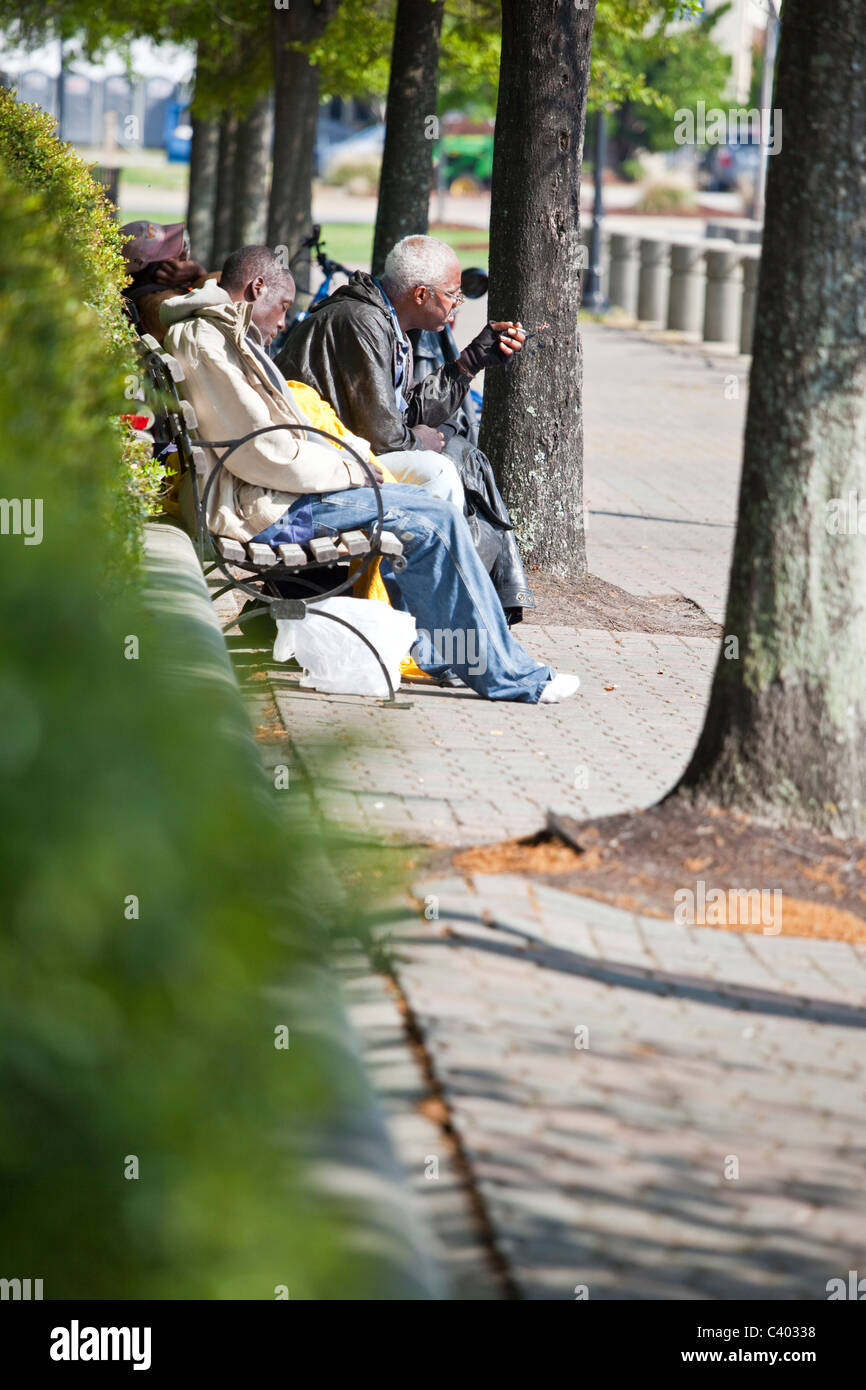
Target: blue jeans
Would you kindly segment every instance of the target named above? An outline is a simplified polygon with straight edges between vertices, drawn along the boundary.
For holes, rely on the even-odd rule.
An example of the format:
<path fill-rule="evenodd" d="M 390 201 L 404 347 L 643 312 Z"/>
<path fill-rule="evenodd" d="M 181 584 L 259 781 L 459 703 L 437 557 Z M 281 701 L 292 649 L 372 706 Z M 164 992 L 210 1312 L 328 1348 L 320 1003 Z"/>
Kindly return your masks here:
<path fill-rule="evenodd" d="M 409 484 L 384 484 L 380 489 L 386 529 L 401 538 L 407 568 L 396 574 L 387 558 L 382 560 L 381 573 L 393 606 L 414 616 L 420 633 L 412 653 L 420 668 L 435 676 L 451 669 L 472 689 L 490 699 L 536 702 L 554 673 L 551 668 L 534 660 L 510 634 L 499 599 L 476 550 L 465 517 L 452 503 L 434 497 L 425 489 Z M 378 517 L 374 489 L 359 488 L 299 498 L 291 510 L 310 504 L 315 537 L 335 536 L 340 531 L 366 527 Z"/>

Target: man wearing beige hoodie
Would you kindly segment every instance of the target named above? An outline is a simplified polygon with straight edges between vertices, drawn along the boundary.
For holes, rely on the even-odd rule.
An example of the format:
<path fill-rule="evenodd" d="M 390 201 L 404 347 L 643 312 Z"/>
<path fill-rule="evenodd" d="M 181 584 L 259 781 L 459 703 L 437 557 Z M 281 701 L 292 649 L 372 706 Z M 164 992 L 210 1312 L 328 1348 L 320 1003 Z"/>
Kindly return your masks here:
<path fill-rule="evenodd" d="M 220 281 L 163 302 L 159 313 L 166 328 L 165 345 L 186 371 L 183 389 L 194 408 L 203 439 L 237 439 L 265 426 L 290 425 L 295 429 L 275 429 L 247 441 L 232 453 L 210 493 L 208 523 L 212 532 L 241 540 L 298 541 L 371 525 L 378 515 L 376 493 L 359 461 L 340 443 L 325 441 L 310 429 L 325 428 L 370 460 L 369 443 L 349 433 L 312 388 L 286 382 L 264 349 L 284 324 L 295 286 L 277 257 L 267 247 L 245 247 L 228 258 Z M 452 669 L 471 688 L 487 698 L 552 704 L 574 693 L 580 682 L 533 659 L 509 632 L 498 597 L 476 551 L 466 519 L 457 506 L 409 483 L 382 483 L 382 470 L 371 462 L 384 510 L 384 527 L 401 538 L 407 568 L 396 574 L 386 560 L 380 569 L 393 606 L 414 615 L 420 633 L 413 654 L 419 666 L 435 677 Z"/>

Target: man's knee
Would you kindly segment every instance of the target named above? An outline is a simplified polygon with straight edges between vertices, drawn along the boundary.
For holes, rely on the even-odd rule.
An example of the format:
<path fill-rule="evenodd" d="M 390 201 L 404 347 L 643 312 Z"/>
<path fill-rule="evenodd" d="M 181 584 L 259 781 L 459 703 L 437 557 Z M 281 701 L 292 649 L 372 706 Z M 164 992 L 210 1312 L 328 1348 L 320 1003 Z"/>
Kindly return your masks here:
<path fill-rule="evenodd" d="M 433 477 L 445 476 L 459 480 L 460 476 L 458 467 L 454 460 L 444 452 L 438 453 L 432 450 L 421 450 L 414 453 L 411 457 L 424 460 L 424 465 Z"/>
<path fill-rule="evenodd" d="M 449 456 L 430 450 L 412 450 L 380 456 L 385 467 L 402 483 L 424 487 L 428 490 L 462 505 L 463 493 L 459 472 L 454 462 Z"/>
<path fill-rule="evenodd" d="M 430 478 L 430 486 L 440 498 L 444 498 L 462 509 L 465 500 L 463 486 L 459 471 L 454 461 L 446 454 L 438 454 L 432 451 L 424 451 L 429 460 Z"/>
<path fill-rule="evenodd" d="M 413 488 L 411 497 L 405 493 L 396 510 L 401 510 L 412 517 L 414 522 L 424 530 L 441 538 L 449 538 L 457 527 L 465 524 L 465 518 L 461 509 L 452 502 L 420 489 Z"/>

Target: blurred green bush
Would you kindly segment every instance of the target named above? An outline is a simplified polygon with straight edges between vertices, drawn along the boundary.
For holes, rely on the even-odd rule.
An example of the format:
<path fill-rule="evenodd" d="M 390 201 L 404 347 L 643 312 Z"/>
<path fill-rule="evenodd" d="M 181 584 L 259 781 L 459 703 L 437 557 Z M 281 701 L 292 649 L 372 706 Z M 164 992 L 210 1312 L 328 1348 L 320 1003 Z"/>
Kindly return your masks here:
<path fill-rule="evenodd" d="M 52 259 L 61 251 L 74 272 L 81 298 L 96 311 L 95 329 L 103 340 L 106 372 L 110 373 L 114 389 L 107 407 L 119 440 L 119 488 L 111 510 L 102 517 L 123 549 L 133 552 L 140 543 L 141 515 L 158 510 L 157 497 L 162 469 L 152 461 L 148 446 L 135 437 L 119 417 L 123 413 L 133 413 L 134 405 L 123 395 L 127 385 L 137 372 L 134 330 L 122 309 L 121 292 L 129 278 L 121 250 L 124 240 L 102 187 L 94 182 L 87 167 L 70 146 L 57 140 L 55 120 L 37 107 L 18 102 L 13 91 L 0 88 L 0 160 L 20 191 L 40 194 L 55 227 L 56 243 L 49 252 Z"/>
<path fill-rule="evenodd" d="M 697 205 L 695 197 L 691 190 L 676 183 L 661 181 L 647 185 L 641 197 L 634 206 L 633 212 L 643 214 L 673 214 L 692 211 Z"/>
<path fill-rule="evenodd" d="M 105 339 L 124 339 L 97 267 L 116 289 L 120 270 L 89 193 L 61 154 L 42 192 L 23 192 L 17 174 L 46 164 L 23 147 L 10 159 L 10 115 L 4 98 L 0 203 L 0 498 L 43 504 L 42 543 L 26 545 L 10 511 L 0 542 L 0 778 L 4 832 L 0 848 L 0 1276 L 43 1279 L 45 1298 L 271 1298 L 281 1284 L 295 1297 L 376 1297 L 380 1267 L 373 1253 L 346 1253 L 345 1210 L 308 1192 L 295 1144 L 335 1106 L 342 1078 L 325 1027 L 316 1043 L 292 1032 L 288 1051 L 275 1048 L 275 1027 L 292 1025 L 290 996 L 324 954 L 324 933 L 335 914 L 313 827 L 301 821 L 291 791 L 275 791 L 264 778 L 231 681 L 178 675 L 194 659 L 201 632 L 189 618 L 144 610 L 133 584 L 111 586 L 106 580 L 117 541 L 105 522 L 124 491 L 115 427 L 117 380 Z M 68 194 L 69 220 L 58 212 Z"/>

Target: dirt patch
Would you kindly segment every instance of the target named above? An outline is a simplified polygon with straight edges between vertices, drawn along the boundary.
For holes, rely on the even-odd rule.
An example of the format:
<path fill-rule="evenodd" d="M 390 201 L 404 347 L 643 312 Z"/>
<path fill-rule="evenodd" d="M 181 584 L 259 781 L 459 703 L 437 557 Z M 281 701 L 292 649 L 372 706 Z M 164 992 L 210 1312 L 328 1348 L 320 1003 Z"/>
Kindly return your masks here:
<path fill-rule="evenodd" d="M 560 579 L 534 571 L 528 577 L 537 605 L 536 610 L 524 610 L 524 623 L 538 625 L 556 623 L 582 628 L 600 628 L 612 630 L 716 638 L 722 636 L 722 629 L 697 603 L 683 595 L 638 596 L 590 574 L 573 580 Z"/>
<path fill-rule="evenodd" d="M 649 810 L 584 821 L 551 816 L 548 829 L 532 837 L 455 852 L 451 862 L 464 873 L 518 873 L 640 914 L 745 932 L 838 940 L 866 945 L 866 843 L 858 840 L 840 841 L 799 827 L 780 832 L 743 815 L 715 810 L 696 811 L 689 803 L 674 798 Z"/>

